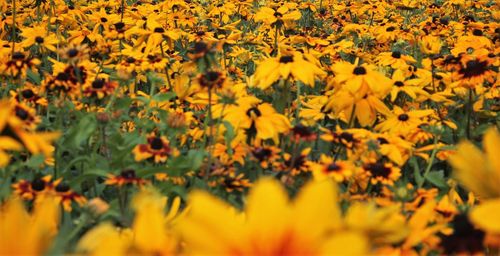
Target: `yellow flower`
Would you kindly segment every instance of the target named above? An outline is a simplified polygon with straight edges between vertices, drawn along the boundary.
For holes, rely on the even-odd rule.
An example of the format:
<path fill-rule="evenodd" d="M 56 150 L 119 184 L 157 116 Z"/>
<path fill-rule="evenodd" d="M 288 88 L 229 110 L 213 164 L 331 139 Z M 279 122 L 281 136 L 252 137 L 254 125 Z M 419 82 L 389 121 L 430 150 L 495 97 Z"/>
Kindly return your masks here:
<path fill-rule="evenodd" d="M 294 53 L 289 55 L 283 55 L 279 57 L 274 57 L 266 59 L 259 64 L 255 73 L 254 83 L 258 87 L 264 90 L 271 86 L 275 82 L 279 79 L 288 79 L 291 75 L 294 79 L 314 88 L 315 81 L 315 77 L 324 75 L 326 73 L 314 64 L 304 59 L 303 55 L 297 52 Z"/>
<path fill-rule="evenodd" d="M 391 133 L 405 135 L 411 132 L 424 122 L 422 119 L 423 118 L 430 115 L 434 112 L 432 109 L 423 110 L 405 111 L 395 105 L 394 109 L 394 113 L 390 116 L 383 122 L 379 124 L 374 129 L 383 132 L 387 131 Z"/>
<path fill-rule="evenodd" d="M 191 194 L 190 199 L 190 211 L 178 224 L 178 228 L 185 240 L 188 253 L 198 254 L 229 255 L 308 255 L 316 254 L 339 255 L 362 255 L 366 253 L 367 241 L 360 233 L 337 230 L 341 226 L 340 211 L 336 203 L 336 193 L 334 185 L 331 181 L 311 183 L 305 186 L 293 202 L 289 201 L 286 191 L 276 180 L 265 179 L 258 182 L 249 194 L 247 204 L 243 214 L 239 214 L 237 210 L 205 192 L 198 191 Z"/>
<path fill-rule="evenodd" d="M 4 151 L 6 150 L 13 150 L 18 151 L 22 150 L 22 145 L 15 140 L 7 136 L 0 136 L 0 167 L 4 167 L 9 163 L 10 159 L 10 158 L 9 154 Z"/>
<path fill-rule="evenodd" d="M 88 253 L 92 255 L 128 255 L 132 254 L 143 255 L 147 254 L 152 255 L 174 255 L 178 247 L 177 240 L 170 231 L 169 226 L 177 215 L 180 204 L 180 198 L 175 198 L 168 214 L 164 214 L 164 210 L 167 202 L 167 198 L 162 196 L 156 191 L 150 188 L 145 188 L 132 199 L 132 206 L 136 213 L 131 229 L 120 230 L 108 223 L 102 223 L 85 234 L 80 240 L 77 246 L 78 251 Z"/>
<path fill-rule="evenodd" d="M 276 10 L 268 7 L 262 7 L 259 11 L 255 16 L 255 21 L 261 21 L 269 25 L 274 25 L 280 26 L 287 22 L 298 20 L 301 18 L 301 13 L 297 10 L 290 10 L 287 6 L 283 5 Z"/>
<path fill-rule="evenodd" d="M 288 131 L 291 127 L 289 120 L 283 115 L 277 113 L 270 103 L 263 103 L 254 105 L 240 106 L 233 109 L 226 115 L 225 119 L 229 121 L 235 128 L 245 129 L 248 139 L 254 137 L 258 139 L 271 139 L 278 140 L 278 135 Z"/>
<path fill-rule="evenodd" d="M 439 37 L 434 36 L 430 35 L 426 35 L 421 38 L 420 43 L 421 48 L 422 52 L 429 55 L 438 54 L 439 54 L 442 46 L 442 43 Z"/>
<path fill-rule="evenodd" d="M 397 69 L 393 74 L 392 78 L 393 82 L 393 85 L 390 93 L 391 97 L 391 101 L 394 102 L 397 98 L 400 93 L 403 92 L 407 95 L 413 99 L 417 98 L 418 95 L 431 96 L 427 92 L 417 85 L 419 79 L 406 80 L 406 78 L 403 70 Z"/>
<path fill-rule="evenodd" d="M 489 200 L 482 203 L 471 211 L 470 216 L 471 221 L 480 228 L 487 231 L 495 234 L 500 235 L 500 218 L 498 218 L 498 213 L 500 210 L 500 198 Z"/>
<path fill-rule="evenodd" d="M 458 181 L 466 188 L 483 198 L 496 198 L 500 197 L 500 187 L 498 182 L 500 181 L 500 158 L 498 158 L 500 150 L 500 136 L 498 132 L 495 128 L 490 128 L 485 134 L 483 140 L 484 154 L 470 142 L 462 142 L 458 145 L 456 154 L 450 156 L 449 161 L 454 169 L 454 174 Z"/>
<path fill-rule="evenodd" d="M 340 84 L 343 88 L 359 98 L 363 98 L 367 93 L 372 92 L 378 96 L 383 97 L 391 90 L 391 80 L 382 74 L 374 70 L 372 66 L 364 64 L 359 66 L 346 62 L 338 62 L 331 67 L 336 76 L 335 77 L 336 82 Z"/>
<path fill-rule="evenodd" d="M 334 180 L 338 182 L 342 182 L 352 176 L 354 167 L 349 161 L 336 161 L 331 157 L 322 154 L 320 157 L 320 163 L 315 163 L 310 167 L 312 171 L 315 178 L 319 180 L 323 180 L 329 177 L 333 177 Z"/>
<path fill-rule="evenodd" d="M 359 203 L 355 203 L 349 207 L 345 220 L 347 228 L 351 230 L 355 230 L 366 234 L 374 244 L 390 244 L 402 241 L 408 233 L 408 231 L 405 225 L 405 218 L 399 211 L 399 206 L 395 205 L 381 208 L 377 208 L 374 203 L 363 204 Z"/>
<path fill-rule="evenodd" d="M 52 239 L 57 234 L 57 226 L 60 212 L 57 201 L 50 197 L 41 197 L 35 203 L 34 211 L 30 214 L 24 207 L 22 201 L 18 198 L 11 198 L 4 204 L 0 206 L 0 255 L 41 255 L 50 247 Z"/>
<path fill-rule="evenodd" d="M 24 147 L 33 154 L 43 154 L 47 159 L 51 159 L 54 148 L 51 143 L 59 137 L 61 133 L 55 132 L 31 132 L 25 128 L 27 128 L 25 123 L 15 113 L 21 113 L 21 109 L 16 110 L 15 105 L 8 101 L 0 101 L 0 133 L 2 136 L 0 136 L 0 166 L 4 165 L 8 163 L 9 157 L 3 150 L 20 150 Z M 8 136 L 3 136 L 5 134 L 13 134 Z M 28 112 L 22 112 L 23 114 L 28 114 Z"/>

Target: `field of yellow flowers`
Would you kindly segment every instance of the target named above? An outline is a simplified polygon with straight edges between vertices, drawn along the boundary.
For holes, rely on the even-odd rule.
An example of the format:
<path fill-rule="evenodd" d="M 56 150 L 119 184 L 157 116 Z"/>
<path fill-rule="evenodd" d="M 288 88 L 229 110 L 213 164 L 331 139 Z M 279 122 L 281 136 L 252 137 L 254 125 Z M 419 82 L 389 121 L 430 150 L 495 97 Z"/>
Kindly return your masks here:
<path fill-rule="evenodd" d="M 500 255 L 500 1 L 490 0 L 144 0 L 0 0 L 0 255 L 10 255 L 455 255 Z"/>

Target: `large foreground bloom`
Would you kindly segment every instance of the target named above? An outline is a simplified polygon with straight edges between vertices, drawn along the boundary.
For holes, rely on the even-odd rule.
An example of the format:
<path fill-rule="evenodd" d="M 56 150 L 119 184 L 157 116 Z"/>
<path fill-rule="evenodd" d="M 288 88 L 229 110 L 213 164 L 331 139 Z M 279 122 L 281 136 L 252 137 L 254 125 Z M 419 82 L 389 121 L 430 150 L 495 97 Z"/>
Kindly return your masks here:
<path fill-rule="evenodd" d="M 239 214 L 237 210 L 205 192 L 192 192 L 190 199 L 190 210 L 184 219 L 180 221 L 178 227 L 185 240 L 188 253 L 216 255 L 313 255 L 317 254 L 338 255 L 363 255 L 367 246 L 367 240 L 358 233 L 343 231 L 338 230 L 341 224 L 340 211 L 337 204 L 335 186 L 330 180 L 312 183 L 305 186 L 294 201 L 290 202 L 285 190 L 276 180 L 265 179 L 258 182 L 250 192 L 244 213 Z"/>
<path fill-rule="evenodd" d="M 78 252 L 85 252 L 91 255 L 172 255 L 176 254 L 177 248 L 177 241 L 169 230 L 169 226 L 178 213 L 180 202 L 179 198 L 175 198 L 168 214 L 164 214 L 164 210 L 167 203 L 167 198 L 162 196 L 156 191 L 150 188 L 145 188 L 135 196 L 131 203 L 135 211 L 135 217 L 131 228 L 120 229 L 109 223 L 102 223 L 85 234 L 80 240 L 77 247 Z"/>
<path fill-rule="evenodd" d="M 454 169 L 454 175 L 461 183 L 465 187 L 483 198 L 500 198 L 500 189 L 499 185 L 500 177 L 500 158 L 498 158 L 500 151 L 500 135 L 494 128 L 490 128 L 484 136 L 483 141 L 484 153 L 473 145 L 471 142 L 466 141 L 459 144 L 455 155 L 451 156 L 449 160 Z"/>
<path fill-rule="evenodd" d="M 31 214 L 26 210 L 20 198 L 12 198 L 2 205 L 0 205 L 0 255 L 40 255 L 45 252 L 50 246 L 53 238 L 57 232 L 57 225 L 59 221 L 59 216 L 60 212 L 57 201 L 49 197 L 38 198 L 35 204 L 34 210 Z"/>

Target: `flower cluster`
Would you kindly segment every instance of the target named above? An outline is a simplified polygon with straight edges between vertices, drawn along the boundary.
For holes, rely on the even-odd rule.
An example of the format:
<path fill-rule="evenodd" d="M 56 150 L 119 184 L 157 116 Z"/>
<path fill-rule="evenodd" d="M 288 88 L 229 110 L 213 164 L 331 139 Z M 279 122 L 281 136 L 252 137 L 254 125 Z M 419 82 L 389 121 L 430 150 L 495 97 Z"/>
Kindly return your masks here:
<path fill-rule="evenodd" d="M 98 254 L 109 255 L 177 254 L 258 255 L 361 255 L 494 254 L 500 250 L 500 224 L 495 213 L 500 211 L 499 113 L 500 107 L 500 8 L 497 2 L 486 0 L 381 0 L 289 0 L 285 1 L 239 0 L 215 1 L 197 0 L 8 0 L 0 2 L 0 219 L 0 254 Z"/>

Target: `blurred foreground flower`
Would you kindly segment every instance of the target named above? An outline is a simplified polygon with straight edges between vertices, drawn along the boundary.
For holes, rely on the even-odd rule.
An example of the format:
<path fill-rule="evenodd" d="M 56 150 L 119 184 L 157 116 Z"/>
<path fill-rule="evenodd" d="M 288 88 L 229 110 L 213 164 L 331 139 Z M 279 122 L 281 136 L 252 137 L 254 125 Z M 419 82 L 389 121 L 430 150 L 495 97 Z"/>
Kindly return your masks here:
<path fill-rule="evenodd" d="M 470 142 L 462 142 L 458 145 L 456 154 L 451 156 L 449 160 L 454 169 L 454 174 L 464 187 L 480 196 L 482 199 L 493 198 L 500 198 L 500 188 L 499 184 L 500 180 L 500 158 L 498 158 L 500 151 L 500 135 L 493 127 L 484 134 L 483 142 L 484 154 Z"/>
<path fill-rule="evenodd" d="M 180 199 L 176 197 L 173 201 L 169 212 L 166 216 L 164 212 L 167 202 L 167 198 L 162 196 L 156 191 L 150 188 L 145 188 L 135 196 L 132 202 L 132 206 L 135 211 L 135 217 L 131 228 L 121 229 L 109 223 L 102 223 L 85 234 L 78 243 L 77 250 L 81 252 L 86 252 L 93 255 L 173 255 L 178 249 L 178 245 L 177 241 L 171 233 L 168 226 L 177 215 L 180 204 Z"/>
<path fill-rule="evenodd" d="M 59 216 L 60 212 L 57 201 L 51 197 L 41 197 L 36 200 L 33 212 L 30 214 L 25 208 L 20 198 L 15 197 L 10 199 L 0 207 L 0 255 L 40 255 L 46 251 L 50 246 L 53 238 L 57 232 L 57 226 L 59 222 Z"/>
<path fill-rule="evenodd" d="M 275 180 L 265 179 L 258 182 L 250 192 L 244 213 L 238 213 L 237 210 L 205 192 L 198 191 L 191 194 L 190 201 L 190 210 L 185 217 L 179 222 L 178 227 L 186 242 L 188 253 L 201 254 L 228 255 L 310 255 L 314 254 L 343 255 L 362 255 L 366 253 L 368 243 L 364 236 L 357 232 L 344 231 L 340 230 L 341 222 L 340 210 L 337 204 L 337 198 L 334 183 L 328 180 L 321 182 L 310 183 L 303 188 L 294 201 L 290 202 L 285 189 Z"/>
<path fill-rule="evenodd" d="M 483 201 L 477 206 L 472 209 L 469 216 L 471 222 L 479 228 L 486 232 L 486 236 L 484 242 L 487 246 L 500 248 L 500 220 L 497 213 L 500 212 L 500 189 L 498 185 L 500 180 L 500 160 L 498 157 L 500 150 L 500 135 L 495 128 L 490 128 L 484 136 L 483 140 L 484 154 L 470 142 L 463 142 L 458 146 L 457 153 L 450 157 L 450 162 L 454 169 L 455 175 L 460 182 L 469 190 L 477 194 Z"/>

